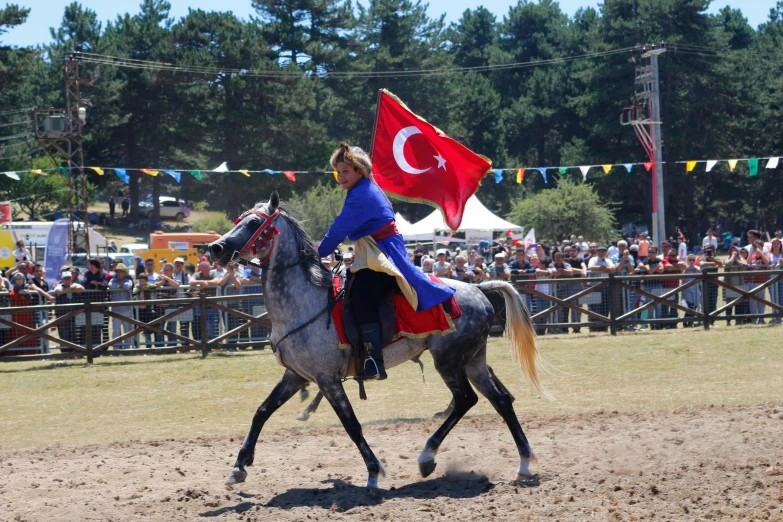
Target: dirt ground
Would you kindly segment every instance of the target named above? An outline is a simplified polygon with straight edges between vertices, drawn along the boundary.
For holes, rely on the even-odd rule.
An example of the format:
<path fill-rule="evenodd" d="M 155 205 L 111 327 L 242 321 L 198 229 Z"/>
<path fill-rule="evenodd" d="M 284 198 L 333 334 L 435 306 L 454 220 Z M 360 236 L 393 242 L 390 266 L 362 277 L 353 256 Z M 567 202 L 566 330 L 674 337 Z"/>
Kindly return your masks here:
<path fill-rule="evenodd" d="M 529 419 L 522 424 L 539 458 L 540 487 L 522 488 L 513 485 L 518 458 L 509 433 L 498 417 L 465 418 L 444 442 L 434 475 L 424 481 L 418 475 L 416 458 L 425 440 L 437 426 L 433 421 L 371 425 L 364 430 L 369 442 L 386 466 L 387 476 L 376 493 L 362 487 L 367 476 L 357 451 L 341 429 L 296 429 L 262 435 L 247 482 L 233 489 L 223 485 L 242 438 L 100 444 L 73 448 L 60 447 L 0 453 L 0 519 L 19 521 L 48 520 L 372 520 L 765 520 L 783 520 L 783 402 L 741 407 L 706 406 L 654 413 L 628 413 L 604 412 L 592 415 Z"/>

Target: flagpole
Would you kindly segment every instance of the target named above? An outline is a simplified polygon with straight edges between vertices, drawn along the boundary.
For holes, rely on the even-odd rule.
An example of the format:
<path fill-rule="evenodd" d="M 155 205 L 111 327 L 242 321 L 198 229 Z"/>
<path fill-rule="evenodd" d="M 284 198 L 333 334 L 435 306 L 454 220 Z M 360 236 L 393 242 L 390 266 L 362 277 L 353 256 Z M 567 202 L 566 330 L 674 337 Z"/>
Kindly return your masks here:
<path fill-rule="evenodd" d="M 372 159 L 373 149 L 374 151 L 374 146 L 379 115 L 381 96 L 383 89 L 379 89 L 378 91 L 375 116 L 373 128 L 369 153 L 370 159 Z"/>

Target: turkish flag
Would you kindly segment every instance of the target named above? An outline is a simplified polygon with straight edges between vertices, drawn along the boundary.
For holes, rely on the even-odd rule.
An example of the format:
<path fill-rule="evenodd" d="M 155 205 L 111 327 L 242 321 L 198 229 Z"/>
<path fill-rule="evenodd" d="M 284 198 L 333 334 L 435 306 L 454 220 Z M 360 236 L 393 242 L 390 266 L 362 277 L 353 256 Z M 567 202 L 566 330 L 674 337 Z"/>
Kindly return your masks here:
<path fill-rule="evenodd" d="M 403 200 L 424 203 L 437 207 L 442 211 L 446 223 L 453 231 L 459 228 L 467 200 L 477 191 L 479 183 L 491 168 L 491 161 L 474 153 L 442 132 L 412 112 L 395 97 L 383 89 L 379 95 L 379 101 L 372 154 L 372 171 L 377 184 L 389 195 Z"/>
<path fill-rule="evenodd" d="M 0 223 L 8 223 L 12 222 L 12 206 L 11 202 L 0 202 Z"/>

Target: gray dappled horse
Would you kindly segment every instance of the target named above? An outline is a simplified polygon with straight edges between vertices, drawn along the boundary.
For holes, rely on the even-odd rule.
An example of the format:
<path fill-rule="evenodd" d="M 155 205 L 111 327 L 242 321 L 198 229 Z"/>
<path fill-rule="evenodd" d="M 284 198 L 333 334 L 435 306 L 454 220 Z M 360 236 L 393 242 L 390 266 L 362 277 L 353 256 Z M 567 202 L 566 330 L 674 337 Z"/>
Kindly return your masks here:
<path fill-rule="evenodd" d="M 247 475 L 245 468 L 253 464 L 256 444 L 264 423 L 284 403 L 310 382 L 315 383 L 333 408 L 347 432 L 360 451 L 368 471 L 367 487 L 378 488 L 378 475 L 385 472 L 366 441 L 342 384 L 349 366 L 350 352 L 340 349 L 336 330 L 331 320 L 332 281 L 330 272 L 321 265 L 315 246 L 299 223 L 274 191 L 268 203 L 259 204 L 239 217 L 233 229 L 209 246 L 213 259 L 222 264 L 235 260 L 256 257 L 262 260 L 262 283 L 266 306 L 272 325 L 270 339 L 278 360 L 286 369 L 280 381 L 256 412 L 228 480 L 228 484 L 243 482 Z M 513 356 L 530 382 L 540 391 L 536 367 L 537 351 L 534 326 L 518 293 L 511 284 L 496 281 L 473 285 L 446 279 L 446 284 L 455 288 L 455 296 L 463 315 L 453 321 L 457 330 L 446 336 L 435 335 L 420 339 L 403 339 L 383 349 L 386 368 L 392 368 L 429 349 L 436 369 L 453 395 L 454 407 L 443 423 L 427 441 L 418 461 L 421 476 L 427 477 L 434 471 L 436 454 L 447 434 L 478 400 L 471 384 L 487 398 L 509 427 L 521 459 L 517 474 L 517 482 L 524 485 L 538 484 L 538 477 L 531 472 L 530 465 L 535 458 L 514 411 L 510 394 L 490 370 L 486 363 L 487 341 L 495 312 L 485 294 L 497 291 L 504 296 L 506 311 L 506 329 Z"/>

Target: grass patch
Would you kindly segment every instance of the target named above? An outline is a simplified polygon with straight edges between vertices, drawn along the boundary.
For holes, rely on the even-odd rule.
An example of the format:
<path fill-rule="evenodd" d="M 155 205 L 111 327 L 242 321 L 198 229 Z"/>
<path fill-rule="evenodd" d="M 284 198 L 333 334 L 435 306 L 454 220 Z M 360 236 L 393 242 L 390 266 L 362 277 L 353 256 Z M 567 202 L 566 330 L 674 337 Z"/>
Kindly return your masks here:
<path fill-rule="evenodd" d="M 0 364 L 0 392 L 4 401 L 0 411 L 0 449 L 9 450 L 60 444 L 70 446 L 137 439 L 192 438 L 202 436 L 244 436 L 253 414 L 283 373 L 269 350 L 228 356 L 215 354 L 202 361 L 198 355 L 100 358 L 91 367 L 75 361 L 58 364 L 43 362 Z M 546 336 L 540 339 L 541 352 L 552 370 L 541 378 L 556 398 L 552 402 L 535 397 L 519 373 L 502 338 L 490 340 L 489 363 L 516 398 L 515 407 L 520 418 L 606 411 L 643 411 L 672 409 L 680 406 L 706 404 L 748 404 L 780 399 L 783 394 L 783 356 L 780 349 L 781 327 L 749 327 L 716 328 L 708 332 L 696 329 L 618 335 L 614 338 L 607 335 Z M 368 384 L 369 401 L 359 401 L 356 383 L 348 382 L 346 388 L 360 420 L 365 423 L 385 420 L 426 418 L 443 409 L 451 399 L 448 391 L 434 370 L 428 352 L 423 358 L 427 383 L 423 385 L 418 366 L 409 362 L 391 371 L 389 381 Z M 272 416 L 264 431 L 306 426 L 315 428 L 340 424 L 326 401 L 306 425 L 294 419 L 305 406 L 296 396 Z M 469 415 L 496 414 L 483 397 Z"/>

